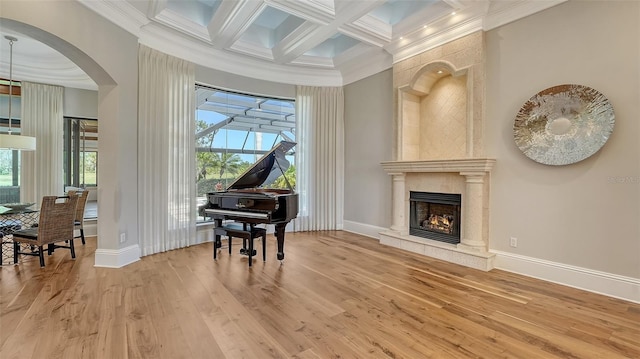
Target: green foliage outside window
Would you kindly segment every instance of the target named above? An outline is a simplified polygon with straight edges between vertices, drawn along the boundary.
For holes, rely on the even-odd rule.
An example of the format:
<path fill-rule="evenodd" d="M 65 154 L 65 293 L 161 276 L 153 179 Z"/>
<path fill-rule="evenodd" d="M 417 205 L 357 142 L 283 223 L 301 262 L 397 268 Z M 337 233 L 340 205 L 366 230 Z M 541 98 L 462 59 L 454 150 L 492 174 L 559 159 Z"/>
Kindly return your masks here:
<path fill-rule="evenodd" d="M 291 186 L 291 187 L 295 189 L 296 183 L 296 169 L 294 165 L 291 165 L 287 170 L 284 175 L 279 177 L 274 181 L 272 185 L 268 186 L 271 188 L 284 189 L 288 189 L 287 180 Z M 286 181 L 285 179 L 286 176 Z"/>

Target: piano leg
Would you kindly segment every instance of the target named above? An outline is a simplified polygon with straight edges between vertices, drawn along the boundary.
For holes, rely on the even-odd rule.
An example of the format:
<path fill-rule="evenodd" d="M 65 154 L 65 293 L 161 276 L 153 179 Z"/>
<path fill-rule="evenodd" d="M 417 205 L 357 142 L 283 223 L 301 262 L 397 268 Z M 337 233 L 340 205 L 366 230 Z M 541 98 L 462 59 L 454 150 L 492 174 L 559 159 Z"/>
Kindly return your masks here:
<path fill-rule="evenodd" d="M 222 220 L 220 219 L 215 219 L 214 235 L 213 252 L 213 256 L 214 260 L 217 259 L 217 255 L 218 249 L 222 247 L 220 229 L 221 231 L 222 224 Z M 229 248 L 231 247 L 230 245 Z"/>
<path fill-rule="evenodd" d="M 287 223 L 279 223 L 275 225 L 275 232 L 277 243 L 278 250 L 277 255 L 277 259 L 282 261 L 284 258 L 284 246 L 285 228 Z"/>

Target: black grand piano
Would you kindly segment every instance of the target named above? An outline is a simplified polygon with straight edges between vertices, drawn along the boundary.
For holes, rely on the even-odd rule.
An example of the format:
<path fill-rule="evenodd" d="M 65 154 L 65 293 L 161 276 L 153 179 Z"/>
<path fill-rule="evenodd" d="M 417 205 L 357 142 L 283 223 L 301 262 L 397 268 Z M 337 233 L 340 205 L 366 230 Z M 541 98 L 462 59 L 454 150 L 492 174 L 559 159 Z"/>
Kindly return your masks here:
<path fill-rule="evenodd" d="M 212 218 L 216 223 L 216 227 L 222 227 L 222 220 L 231 220 L 252 226 L 259 224 L 274 224 L 278 250 L 277 257 L 279 261 L 284 259 L 285 226 L 298 215 L 298 194 L 294 192 L 289 182 L 285 179 L 288 189 L 277 189 L 265 188 L 286 172 L 290 164 L 285 155 L 297 144 L 293 142 L 283 141 L 275 145 L 272 149 L 234 181 L 225 191 L 207 193 L 208 202 L 200 210 L 202 215 Z M 216 235 L 214 243 L 214 251 L 221 247 L 220 236 Z"/>

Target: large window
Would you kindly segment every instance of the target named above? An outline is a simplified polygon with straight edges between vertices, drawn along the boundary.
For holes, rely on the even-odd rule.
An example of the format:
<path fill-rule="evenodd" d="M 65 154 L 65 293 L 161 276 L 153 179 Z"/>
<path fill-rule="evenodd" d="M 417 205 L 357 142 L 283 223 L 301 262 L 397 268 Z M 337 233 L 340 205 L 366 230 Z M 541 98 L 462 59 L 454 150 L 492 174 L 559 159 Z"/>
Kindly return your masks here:
<path fill-rule="evenodd" d="M 258 160 L 276 144 L 283 140 L 295 142 L 295 105 L 293 99 L 280 99 L 237 93 L 198 85 L 196 89 L 197 108 L 196 113 L 196 141 L 197 193 L 202 201 L 208 192 L 225 189 L 250 166 Z M 294 148 L 286 158 L 291 164 L 286 173 L 287 179 L 291 185 L 295 186 Z M 273 187 L 286 188 L 286 182 L 283 177 L 274 182 Z"/>
<path fill-rule="evenodd" d="M 0 149 L 0 203 L 20 202 L 20 151 Z M 21 83 L 14 80 L 12 86 L 11 107 L 11 115 L 9 112 L 9 80 L 0 79 L 0 133 L 7 134 L 11 128 L 11 134 L 20 134 Z"/>
<path fill-rule="evenodd" d="M 64 129 L 64 172 L 65 186 L 82 187 L 86 187 L 97 186 L 98 154 L 97 148 L 98 138 L 98 125 L 97 120 L 93 119 L 71 118 L 65 116 Z"/>
<path fill-rule="evenodd" d="M 0 187 L 13 186 L 19 186 L 19 178 L 20 160 L 19 151 L 3 149 L 0 149 Z"/>

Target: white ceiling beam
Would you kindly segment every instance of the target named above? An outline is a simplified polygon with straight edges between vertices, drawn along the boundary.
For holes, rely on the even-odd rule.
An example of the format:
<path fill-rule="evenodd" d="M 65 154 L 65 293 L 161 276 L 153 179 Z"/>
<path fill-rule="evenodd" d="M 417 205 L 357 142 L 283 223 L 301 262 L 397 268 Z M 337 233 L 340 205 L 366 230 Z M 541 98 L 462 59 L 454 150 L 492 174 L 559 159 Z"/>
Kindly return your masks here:
<path fill-rule="evenodd" d="M 242 0 L 238 1 L 222 1 L 207 27 L 208 32 L 214 47 L 220 49 L 230 48 L 242 35 L 260 14 L 266 6 L 265 2 L 252 0 Z"/>
<path fill-rule="evenodd" d="M 361 41 L 377 47 L 382 47 L 392 40 L 392 26 L 370 15 L 366 15 L 351 23 L 346 23 L 338 29 L 344 34 Z"/>
<path fill-rule="evenodd" d="M 205 27 L 182 15 L 169 8 L 167 0 L 150 0 L 148 6 L 147 15 L 149 19 L 167 26 L 185 34 L 189 35 L 204 41 L 210 41 L 210 36 Z"/>
<path fill-rule="evenodd" d="M 305 0 L 299 0 L 295 1 L 287 0 L 265 0 L 265 3 L 269 6 L 297 17 L 318 24 L 327 24 L 335 18 L 335 10 L 333 6 L 333 1 Z"/>
<path fill-rule="evenodd" d="M 384 0 L 377 0 L 375 1 L 348 1 L 340 4 L 340 9 L 332 21 L 323 26 L 307 23 L 301 26 L 280 42 L 277 46 L 273 48 L 274 61 L 278 63 L 289 63 L 320 44 L 338 32 L 339 28 L 345 24 L 350 23 L 361 18 L 372 10 L 384 3 Z"/>

